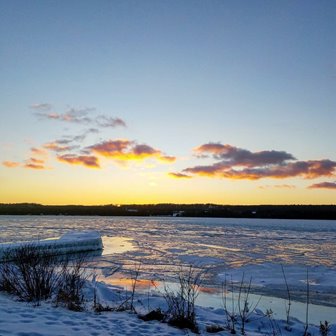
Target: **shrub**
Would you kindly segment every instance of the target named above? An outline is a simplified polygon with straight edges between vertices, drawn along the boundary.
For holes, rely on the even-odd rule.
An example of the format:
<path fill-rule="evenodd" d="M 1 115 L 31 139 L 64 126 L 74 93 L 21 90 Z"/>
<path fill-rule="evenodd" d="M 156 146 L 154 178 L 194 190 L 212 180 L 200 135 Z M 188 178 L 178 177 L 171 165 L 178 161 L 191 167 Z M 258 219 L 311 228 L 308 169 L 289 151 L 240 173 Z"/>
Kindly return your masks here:
<path fill-rule="evenodd" d="M 187 328 L 196 333 L 199 333 L 198 327 L 196 322 L 195 305 L 196 298 L 198 297 L 200 284 L 201 284 L 201 273 L 196 273 L 195 268 L 194 270 L 191 265 L 186 271 L 181 270 L 178 275 L 178 286 L 177 290 L 173 291 L 166 286 L 165 287 L 163 295 L 168 307 L 168 324 L 182 329 Z"/>
<path fill-rule="evenodd" d="M 61 268 L 60 275 L 60 279 L 59 284 L 57 289 L 56 302 L 58 304 L 64 304 L 69 310 L 79 311 L 84 310 L 82 306 L 84 301 L 83 288 L 88 276 L 85 272 L 84 264 L 85 260 L 82 256 L 81 258 L 68 262 L 69 261 L 64 261 Z"/>
<path fill-rule="evenodd" d="M 28 244 L 10 251 L 5 252 L 2 263 L 0 266 L 0 289 L 16 295 L 21 299 L 25 301 L 33 301 L 38 304 L 41 300 L 45 300 L 51 297 L 52 294 L 57 286 L 59 278 L 56 270 L 58 263 L 58 258 L 47 251 L 40 250 L 36 246 Z"/>
<path fill-rule="evenodd" d="M 28 244 L 5 252 L 0 267 L 0 290 L 16 295 L 22 300 L 39 304 L 41 300 L 46 300 L 51 298 L 56 293 L 56 303 L 63 302 L 69 309 L 76 310 L 80 310 L 83 299 L 82 290 L 86 279 L 84 271 L 84 257 L 72 262 L 66 258 L 54 255 L 50 251 L 41 249 L 37 246 L 32 244 Z"/>
<path fill-rule="evenodd" d="M 328 336 L 329 334 L 330 329 L 330 325 L 329 325 L 328 321 L 323 322 L 325 323 L 320 322 L 320 326 L 319 331 L 320 329 L 320 335 L 323 336 Z"/>

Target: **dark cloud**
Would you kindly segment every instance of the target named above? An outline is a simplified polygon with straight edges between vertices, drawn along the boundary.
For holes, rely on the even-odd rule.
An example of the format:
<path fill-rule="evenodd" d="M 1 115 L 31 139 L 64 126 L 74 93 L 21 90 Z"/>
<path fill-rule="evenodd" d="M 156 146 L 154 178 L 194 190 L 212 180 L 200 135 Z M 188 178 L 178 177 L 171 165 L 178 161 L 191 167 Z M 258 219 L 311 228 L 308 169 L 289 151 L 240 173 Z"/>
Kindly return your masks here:
<path fill-rule="evenodd" d="M 336 167 L 336 162 L 327 159 L 323 160 L 319 160 L 297 161 L 293 155 L 283 151 L 277 151 L 273 150 L 254 152 L 229 145 L 223 145 L 219 143 L 209 143 L 198 147 L 194 151 L 199 158 L 210 157 L 218 161 L 208 165 L 200 165 L 184 169 L 181 174 L 188 174 L 212 177 L 234 179 L 245 179 L 256 180 L 264 178 L 272 178 L 281 179 L 293 177 L 300 177 L 308 179 L 317 178 L 323 176 L 334 176 Z"/>
<path fill-rule="evenodd" d="M 283 151 L 273 151 L 275 150 L 267 151 L 253 152 L 226 144 L 227 145 L 223 145 L 219 143 L 208 143 L 196 148 L 195 151 L 196 155 L 202 157 L 206 157 L 211 156 L 215 159 L 220 160 L 224 160 L 228 165 L 232 166 L 236 166 L 253 167 L 272 164 L 280 164 L 285 162 L 289 160 L 296 160 L 291 154 Z"/>
<path fill-rule="evenodd" d="M 66 154 L 64 155 L 58 155 L 57 158 L 60 162 L 63 162 L 74 165 L 83 165 L 90 168 L 100 168 L 98 158 L 92 155 L 78 155 L 70 154 Z"/>
<path fill-rule="evenodd" d="M 336 191 L 336 182 L 323 182 L 315 184 L 314 184 L 308 187 L 308 188 L 313 189 L 335 189 Z"/>

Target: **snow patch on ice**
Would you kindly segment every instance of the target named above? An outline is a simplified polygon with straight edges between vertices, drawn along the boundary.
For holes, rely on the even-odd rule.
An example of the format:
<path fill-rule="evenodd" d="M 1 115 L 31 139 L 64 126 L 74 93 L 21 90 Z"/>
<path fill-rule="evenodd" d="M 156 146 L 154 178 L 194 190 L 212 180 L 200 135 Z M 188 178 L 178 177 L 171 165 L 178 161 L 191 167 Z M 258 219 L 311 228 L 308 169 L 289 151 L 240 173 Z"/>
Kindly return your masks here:
<path fill-rule="evenodd" d="M 47 250 L 56 255 L 61 254 L 66 254 L 82 252 L 95 251 L 103 249 L 103 245 L 101 236 L 98 231 L 76 231 L 67 233 L 58 238 L 54 239 L 50 239 L 29 241 L 17 243 L 4 243 L 0 244 L 0 261 L 4 256 L 5 254 L 9 252 L 17 249 L 27 245 L 35 247 L 41 250 Z"/>

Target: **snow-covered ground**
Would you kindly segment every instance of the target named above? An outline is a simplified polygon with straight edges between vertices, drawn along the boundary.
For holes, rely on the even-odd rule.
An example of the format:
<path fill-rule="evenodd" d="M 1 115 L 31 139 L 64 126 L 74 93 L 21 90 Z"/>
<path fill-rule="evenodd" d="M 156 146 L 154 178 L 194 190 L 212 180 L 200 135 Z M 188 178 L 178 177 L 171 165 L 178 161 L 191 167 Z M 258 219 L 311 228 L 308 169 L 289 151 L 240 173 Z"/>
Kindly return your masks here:
<path fill-rule="evenodd" d="M 0 336 L 10 335 L 19 336 L 57 336 L 80 335 L 87 336 L 126 335 L 155 335 L 170 336 L 194 334 L 187 329 L 181 330 L 170 326 L 166 323 L 155 321 L 144 321 L 138 318 L 137 314 L 131 312 L 117 312 L 113 311 L 98 313 L 93 312 L 92 284 L 86 294 L 87 299 L 85 312 L 73 312 L 61 307 L 57 307 L 51 302 L 43 302 L 39 307 L 28 303 L 16 301 L 14 297 L 4 294 L 0 294 Z M 304 323 L 292 318 L 290 322 L 291 331 L 285 330 L 286 322 L 282 320 L 275 320 L 273 315 L 267 316 L 257 308 L 254 313 L 249 316 L 249 321 L 246 325 L 246 335 L 255 336 L 273 335 L 296 336 L 302 336 L 304 331 Z M 196 320 L 202 335 L 207 335 L 206 326 L 227 326 L 227 319 L 224 309 L 197 307 L 196 312 Z M 138 314 L 144 314 L 159 307 L 165 310 L 166 306 L 164 299 L 156 293 L 151 292 L 146 294 L 136 294 L 135 303 L 136 310 Z M 119 287 L 108 285 L 98 282 L 96 286 L 97 297 L 101 304 L 113 307 L 121 296 L 126 295 L 124 291 Z M 309 325 L 308 331 L 313 335 L 319 335 L 319 326 Z M 236 324 L 237 335 L 241 334 L 240 330 L 241 324 L 238 316 Z M 331 336 L 336 335 L 336 325 L 332 325 L 329 334 Z M 219 335 L 231 335 L 230 330 L 227 329 L 216 334 Z"/>

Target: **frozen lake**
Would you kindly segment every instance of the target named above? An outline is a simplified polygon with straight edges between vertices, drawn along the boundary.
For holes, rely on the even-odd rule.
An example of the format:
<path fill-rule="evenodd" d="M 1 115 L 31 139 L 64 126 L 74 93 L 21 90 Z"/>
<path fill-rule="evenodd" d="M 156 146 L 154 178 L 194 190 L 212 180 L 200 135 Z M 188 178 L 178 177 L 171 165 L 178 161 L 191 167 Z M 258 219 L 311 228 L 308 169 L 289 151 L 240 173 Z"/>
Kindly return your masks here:
<path fill-rule="evenodd" d="M 192 264 L 201 270 L 206 270 L 204 277 L 204 286 L 218 288 L 225 278 L 236 283 L 240 281 L 244 272 L 246 280 L 252 276 L 253 292 L 268 297 L 287 297 L 281 267 L 283 265 L 292 296 L 295 300 L 304 302 L 306 294 L 307 269 L 309 282 L 311 302 L 326 307 L 336 316 L 336 297 L 336 221 L 300 220 L 204 218 L 140 217 L 95 217 L 53 216 L 0 216 L 0 242 L 9 242 L 56 237 L 73 230 L 98 230 L 104 237 L 105 249 L 103 255 L 95 259 L 95 263 L 101 272 L 101 279 L 108 280 L 115 266 L 120 266 L 124 273 L 133 269 L 136 262 L 141 262 L 141 275 L 142 279 L 171 280 L 182 265 Z M 203 301 L 216 302 L 214 291 L 213 296 L 208 295 Z"/>

